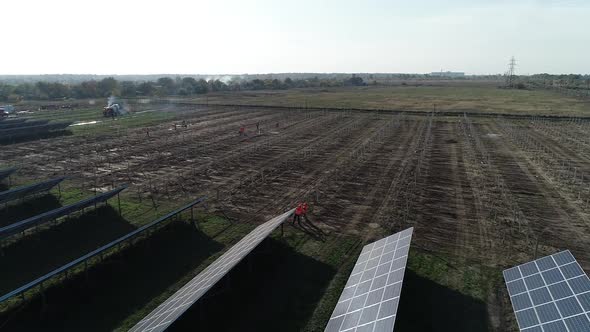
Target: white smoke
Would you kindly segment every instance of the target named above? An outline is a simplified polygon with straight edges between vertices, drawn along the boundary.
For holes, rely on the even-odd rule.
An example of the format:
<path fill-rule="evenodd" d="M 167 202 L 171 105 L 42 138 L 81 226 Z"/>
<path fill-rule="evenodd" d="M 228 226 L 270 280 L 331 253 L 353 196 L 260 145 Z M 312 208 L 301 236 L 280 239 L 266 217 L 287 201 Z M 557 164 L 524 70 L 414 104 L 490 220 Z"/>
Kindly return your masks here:
<path fill-rule="evenodd" d="M 107 106 L 108 107 L 112 106 L 116 101 L 116 97 L 111 95 L 112 96 L 108 97 Z"/>
<path fill-rule="evenodd" d="M 210 81 L 218 80 L 226 84 L 227 84 L 232 80 L 234 76 L 230 75 L 219 75 L 215 76 L 209 76 L 204 79 L 209 82 Z"/>

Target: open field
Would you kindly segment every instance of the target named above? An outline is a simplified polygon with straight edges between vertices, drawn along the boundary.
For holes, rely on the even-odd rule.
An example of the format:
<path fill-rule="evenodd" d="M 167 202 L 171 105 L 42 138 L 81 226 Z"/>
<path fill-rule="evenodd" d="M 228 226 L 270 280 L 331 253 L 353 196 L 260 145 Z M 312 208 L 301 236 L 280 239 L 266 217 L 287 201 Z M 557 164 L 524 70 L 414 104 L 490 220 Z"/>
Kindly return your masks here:
<path fill-rule="evenodd" d="M 180 221 L 172 223 L 138 243 L 94 264 L 86 276 L 82 272 L 51 286 L 46 307 L 38 296 L 22 305 L 18 300 L 0 309 L 0 331 L 27 330 L 43 327 L 65 330 L 126 330 L 255 226 L 303 199 L 311 203 L 310 222 L 303 227 L 287 227 L 284 238 L 275 233 L 253 256 L 252 262 L 243 262 L 215 292 L 184 315 L 176 329 L 197 324 L 207 331 L 229 310 L 236 313 L 236 320 L 224 322 L 222 329 L 231 330 L 244 326 L 261 331 L 319 331 L 324 327 L 363 243 L 412 226 L 416 227 L 395 331 L 513 331 L 517 327 L 501 274 L 503 269 L 561 249 L 570 249 L 586 271 L 590 271 L 590 155 L 589 122 L 583 119 L 553 120 L 540 118 L 464 117 L 462 110 L 503 113 L 568 115 L 583 116 L 590 113 L 590 105 L 546 92 L 501 90 L 488 87 L 366 87 L 348 90 L 256 92 L 209 96 L 208 103 L 239 103 L 314 106 L 380 108 L 424 110 L 424 116 L 367 112 L 278 109 L 274 108 L 214 107 L 166 104 L 142 105 L 135 115 L 111 120 L 97 116 L 99 109 L 44 111 L 28 115 L 85 122 L 103 121 L 74 127 L 68 135 L 1 146 L 0 164 L 21 167 L 13 181 L 19 184 L 65 174 L 69 176 L 62 198 L 40 197 L 38 205 L 53 207 L 127 183 L 131 186 L 122 196 L 123 216 L 106 207 L 24 238 L 8 246 L 0 264 L 14 269 L 1 275 L 2 293 L 152 219 L 190 199 L 208 195 L 209 208 L 200 215 L 202 228 L 198 232 Z M 29 201 L 0 211 L 9 220 L 34 214 Z M 434 102 L 439 110 L 458 110 L 456 117 L 429 113 Z M 47 256 L 34 257 L 35 264 L 23 264 L 23 259 L 34 256 L 40 247 Z M 272 320 L 261 316 L 261 308 L 272 310 Z M 240 126 L 245 126 L 248 136 L 238 136 Z M 91 233 L 94 241 L 83 241 Z"/>
<path fill-rule="evenodd" d="M 194 100 L 203 103 L 270 105 L 305 107 L 364 108 L 379 109 L 432 111 L 435 106 L 437 110 L 461 112 L 465 111 L 487 113 L 586 116 L 590 116 L 590 104 L 587 100 L 583 100 L 563 95 L 553 91 L 533 90 L 516 90 L 498 89 L 500 82 L 496 85 L 484 84 L 480 82 L 462 82 L 462 84 L 441 84 L 425 86 L 397 86 L 387 87 L 377 86 L 313 89 L 300 89 L 269 91 L 246 91 L 211 94 Z"/>

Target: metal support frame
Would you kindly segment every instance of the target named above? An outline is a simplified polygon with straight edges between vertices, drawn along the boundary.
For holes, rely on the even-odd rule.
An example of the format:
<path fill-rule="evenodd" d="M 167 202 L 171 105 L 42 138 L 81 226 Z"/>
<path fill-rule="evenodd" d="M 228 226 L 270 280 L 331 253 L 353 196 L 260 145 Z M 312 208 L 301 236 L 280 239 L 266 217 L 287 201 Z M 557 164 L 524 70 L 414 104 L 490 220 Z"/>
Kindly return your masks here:
<path fill-rule="evenodd" d="M 119 216 L 122 216 L 121 204 L 120 197 L 120 193 L 118 193 L 117 196 L 118 206 Z"/>

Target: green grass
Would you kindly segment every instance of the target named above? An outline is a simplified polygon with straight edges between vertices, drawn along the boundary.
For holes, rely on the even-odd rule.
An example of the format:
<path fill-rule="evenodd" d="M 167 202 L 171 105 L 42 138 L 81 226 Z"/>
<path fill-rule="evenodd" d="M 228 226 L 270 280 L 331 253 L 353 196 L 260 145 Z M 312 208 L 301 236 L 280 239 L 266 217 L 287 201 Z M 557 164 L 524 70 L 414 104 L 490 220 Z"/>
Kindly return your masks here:
<path fill-rule="evenodd" d="M 25 116 L 31 120 L 49 120 L 52 122 L 68 121 L 73 122 L 87 122 L 96 121 L 98 123 L 68 127 L 68 129 L 73 135 L 82 136 L 88 136 L 104 134 L 116 134 L 127 129 L 144 127 L 158 124 L 162 122 L 173 120 L 176 115 L 172 112 L 156 111 L 132 113 L 112 119 L 103 117 L 102 112 L 102 108 L 80 108 L 64 110 L 52 110 L 36 111 Z"/>
<path fill-rule="evenodd" d="M 436 255 L 416 249 L 411 249 L 401 299 L 396 331 L 444 331 L 448 330 L 459 331 L 491 331 L 497 329 L 490 321 L 490 314 L 489 305 L 494 293 L 503 286 L 501 270 L 476 263 Z"/>

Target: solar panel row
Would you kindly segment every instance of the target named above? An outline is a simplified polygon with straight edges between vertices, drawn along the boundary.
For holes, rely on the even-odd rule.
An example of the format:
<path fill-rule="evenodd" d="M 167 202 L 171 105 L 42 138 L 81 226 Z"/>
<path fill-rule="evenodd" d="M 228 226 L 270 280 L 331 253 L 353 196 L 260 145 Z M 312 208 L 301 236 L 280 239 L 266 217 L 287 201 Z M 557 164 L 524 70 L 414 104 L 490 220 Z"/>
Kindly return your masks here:
<path fill-rule="evenodd" d="M 12 224 L 4 227 L 0 228 L 0 240 L 8 237 L 33 227 L 69 214 L 100 202 L 106 201 L 127 188 L 127 184 L 114 190 L 80 201 L 76 203 L 55 209 L 38 215 Z"/>
<path fill-rule="evenodd" d="M 19 294 L 23 293 L 47 280 L 84 262 L 94 257 L 123 242 L 135 237 L 143 232 L 184 211 L 189 209 L 198 204 L 205 201 L 206 197 L 202 197 L 184 206 L 161 217 L 156 220 L 133 231 L 99 248 L 65 265 L 45 275 L 22 286 L 15 290 L 0 297 L 0 303 Z"/>
<path fill-rule="evenodd" d="M 57 178 L 38 183 L 33 184 L 19 187 L 9 190 L 0 193 L 0 203 L 3 203 L 22 198 L 41 192 L 49 190 L 67 178 L 65 176 Z"/>
<path fill-rule="evenodd" d="M 1 180 L 7 177 L 13 173 L 18 169 L 15 168 L 8 168 L 0 170 L 0 180 Z"/>
<path fill-rule="evenodd" d="M 569 332 L 590 332 L 590 280 L 569 250 L 551 255 L 505 270 L 503 274 L 520 330 L 524 332 L 560 331 Z"/>
<path fill-rule="evenodd" d="M 409 228 L 403 231 L 369 244 L 364 247 L 356 263 L 327 325 L 325 331 L 330 332 L 344 331 L 371 332 L 383 331 L 392 332 L 394 325 L 401 292 L 403 279 L 409 251 L 413 228 Z"/>
<path fill-rule="evenodd" d="M 39 125 L 34 125 L 30 126 L 13 128 L 5 129 L 0 129 L 0 139 L 16 138 L 29 136 L 32 134 L 41 134 L 45 133 L 49 131 L 64 129 L 73 123 L 71 122 L 54 122 L 56 123 L 51 123 Z"/>
<path fill-rule="evenodd" d="M 36 120 L 32 121 L 9 121 L 1 123 L 0 124 L 0 130 L 3 129 L 8 129 L 22 127 L 27 127 L 46 124 L 50 121 L 48 120 Z"/>
<path fill-rule="evenodd" d="M 168 327 L 186 311 L 260 243 L 274 230 L 290 216 L 292 215 L 294 210 L 291 210 L 283 214 L 270 220 L 256 228 L 200 273 L 132 328 L 130 331 L 163 331 Z"/>

